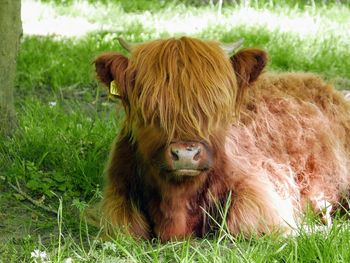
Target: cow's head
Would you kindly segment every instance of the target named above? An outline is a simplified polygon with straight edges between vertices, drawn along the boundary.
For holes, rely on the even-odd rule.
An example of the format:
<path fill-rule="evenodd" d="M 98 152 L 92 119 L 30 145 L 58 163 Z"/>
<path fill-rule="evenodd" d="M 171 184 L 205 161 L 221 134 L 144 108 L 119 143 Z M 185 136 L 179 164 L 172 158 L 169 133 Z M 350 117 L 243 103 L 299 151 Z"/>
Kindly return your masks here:
<path fill-rule="evenodd" d="M 109 53 L 99 56 L 95 61 L 96 71 L 101 81 L 109 87 L 112 81 L 115 82 L 126 113 L 126 129 L 137 149 L 137 156 L 155 173 L 166 179 L 184 180 L 204 173 L 212 167 L 218 154 L 223 148 L 225 134 L 237 117 L 244 91 L 260 74 L 266 63 L 266 53 L 258 49 L 244 49 L 230 57 L 225 52 L 220 43 L 200 40 L 186 37 L 178 39 L 159 40 L 129 47 L 131 54 L 129 58 L 117 53 Z"/>

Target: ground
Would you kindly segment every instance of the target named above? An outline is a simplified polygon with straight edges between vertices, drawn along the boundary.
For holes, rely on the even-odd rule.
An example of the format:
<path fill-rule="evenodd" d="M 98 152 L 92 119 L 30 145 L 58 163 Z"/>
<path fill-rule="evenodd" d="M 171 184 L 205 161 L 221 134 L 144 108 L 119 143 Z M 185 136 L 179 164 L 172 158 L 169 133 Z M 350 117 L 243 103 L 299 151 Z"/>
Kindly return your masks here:
<path fill-rule="evenodd" d="M 116 37 L 121 36 L 132 42 L 140 42 L 161 37 L 188 35 L 227 42 L 245 38 L 244 47 L 259 47 L 268 51 L 270 58 L 268 70 L 279 71 L 305 71 L 320 74 L 339 89 L 350 89 L 350 59 L 348 31 L 350 24 L 350 4 L 327 1 L 327 5 L 313 1 L 306 1 L 301 5 L 296 1 L 256 1 L 260 4 L 243 1 L 235 5 L 226 0 L 220 16 L 215 1 L 152 1 L 113 1 L 91 4 L 94 1 L 24 0 L 22 14 L 24 32 L 18 62 L 16 97 L 16 107 L 20 126 L 13 138 L 0 138 L 0 262 L 116 262 L 166 262 L 214 262 L 350 262 L 350 231 L 342 217 L 337 216 L 331 229 L 326 232 L 300 231 L 299 235 L 291 237 L 267 236 L 260 238 L 245 239 L 228 235 L 224 223 L 217 235 L 198 240 L 186 240 L 161 244 L 158 240 L 141 241 L 122 234 L 112 242 L 106 243 L 95 240 L 99 233 L 98 229 L 86 225 L 82 215 L 86 207 L 101 197 L 104 169 L 111 143 L 118 130 L 123 113 L 121 105 L 109 100 L 105 90 L 96 82 L 91 62 L 95 56 L 104 51 L 114 50 L 125 53 L 117 43 Z M 25 193 L 40 204 L 35 205 L 9 185 L 17 186 L 17 181 Z M 311 214 L 307 219 L 312 229 L 317 222 Z M 40 205 L 54 211 L 47 212 Z"/>

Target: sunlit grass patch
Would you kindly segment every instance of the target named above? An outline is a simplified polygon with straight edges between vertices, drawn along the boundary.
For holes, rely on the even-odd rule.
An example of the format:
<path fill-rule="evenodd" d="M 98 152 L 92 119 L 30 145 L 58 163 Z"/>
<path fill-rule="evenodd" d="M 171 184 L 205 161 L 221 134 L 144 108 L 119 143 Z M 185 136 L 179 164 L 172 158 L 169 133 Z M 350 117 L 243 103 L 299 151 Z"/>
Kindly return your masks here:
<path fill-rule="evenodd" d="M 252 2 L 242 1 L 246 4 L 227 5 L 223 7 L 221 16 L 217 14 L 217 6 L 208 4 L 199 6 L 185 5 L 175 1 L 164 2 L 159 7 L 154 0 L 153 8 L 141 12 L 136 1 L 114 1 L 106 3 L 97 1 L 90 3 L 86 1 L 70 1 L 65 5 L 56 5 L 52 3 L 42 3 L 32 0 L 26 0 L 24 4 L 22 14 L 24 29 L 24 33 L 29 35 L 36 34 L 43 35 L 54 34 L 60 36 L 80 37 L 90 32 L 98 30 L 107 30 L 121 33 L 132 24 L 137 23 L 141 24 L 147 31 L 154 30 L 157 38 L 165 32 L 171 35 L 178 34 L 198 34 L 209 26 L 222 26 L 234 28 L 243 26 L 254 27 L 263 27 L 270 31 L 277 31 L 297 34 L 304 36 L 329 33 L 335 34 L 339 37 L 348 40 L 348 38 L 341 33 L 347 30 L 350 19 L 348 6 L 342 5 L 323 5 L 312 6 L 304 5 L 302 9 L 296 4 L 289 7 L 268 1 Z M 135 6 L 132 10 L 124 10 L 125 2 Z M 144 6 L 148 6 L 144 0 Z"/>

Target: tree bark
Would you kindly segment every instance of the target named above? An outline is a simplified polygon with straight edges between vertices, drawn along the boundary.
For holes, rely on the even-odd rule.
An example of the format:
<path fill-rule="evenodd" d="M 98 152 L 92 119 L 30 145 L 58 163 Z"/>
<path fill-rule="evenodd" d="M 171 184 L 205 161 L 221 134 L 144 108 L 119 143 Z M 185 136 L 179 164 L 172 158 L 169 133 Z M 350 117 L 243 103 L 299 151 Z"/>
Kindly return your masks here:
<path fill-rule="evenodd" d="M 16 127 L 16 116 L 14 104 L 14 91 L 16 71 L 16 62 L 20 38 L 22 34 L 21 11 L 21 0 L 0 0 L 0 133 L 6 135 L 11 135 Z"/>

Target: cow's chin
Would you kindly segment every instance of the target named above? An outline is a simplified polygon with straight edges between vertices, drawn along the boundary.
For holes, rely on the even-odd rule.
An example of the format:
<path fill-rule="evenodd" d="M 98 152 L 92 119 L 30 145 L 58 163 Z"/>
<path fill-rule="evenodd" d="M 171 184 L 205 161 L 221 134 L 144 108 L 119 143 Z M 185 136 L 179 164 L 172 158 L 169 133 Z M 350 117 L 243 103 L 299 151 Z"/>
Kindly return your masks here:
<path fill-rule="evenodd" d="M 170 182 L 179 183 L 194 180 L 204 174 L 207 173 L 208 169 L 177 169 L 175 170 L 169 170 L 165 172 L 166 174 L 165 179 Z"/>

